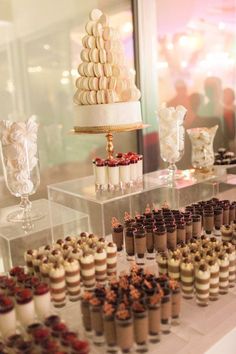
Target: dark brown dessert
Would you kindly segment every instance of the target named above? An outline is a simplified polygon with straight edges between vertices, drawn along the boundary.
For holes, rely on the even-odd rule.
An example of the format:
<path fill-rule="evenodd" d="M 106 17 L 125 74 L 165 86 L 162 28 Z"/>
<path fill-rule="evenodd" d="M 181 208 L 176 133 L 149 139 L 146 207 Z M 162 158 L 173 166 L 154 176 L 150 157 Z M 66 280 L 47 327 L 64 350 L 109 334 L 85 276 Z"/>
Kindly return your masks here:
<path fill-rule="evenodd" d="M 167 230 L 167 245 L 168 249 L 173 250 L 175 250 L 177 245 L 177 236 L 176 225 L 174 224 L 170 224 L 166 226 Z"/>
<path fill-rule="evenodd" d="M 126 251 L 128 258 L 129 259 L 134 256 L 134 233 L 135 229 L 132 227 L 128 227 L 125 231 L 125 241 Z"/>
<path fill-rule="evenodd" d="M 121 303 L 118 308 L 117 312 L 116 313 L 116 325 L 117 343 L 118 345 L 121 349 L 123 353 L 129 352 L 131 349 L 133 345 L 134 338 L 133 333 L 133 322 L 132 317 L 130 312 L 127 308 L 124 303 Z"/>
<path fill-rule="evenodd" d="M 124 240 L 123 239 L 123 227 L 116 218 L 113 217 L 112 220 L 112 237 L 113 241 L 117 246 L 117 250 L 118 252 L 122 251 L 123 247 Z"/>
<path fill-rule="evenodd" d="M 137 257 L 136 262 L 139 264 L 144 264 L 144 257 L 146 249 L 146 234 L 144 229 L 139 229 L 134 231 L 134 232 L 135 252 Z"/>
<path fill-rule="evenodd" d="M 154 238 L 154 247 L 157 252 L 164 252 L 167 248 L 167 234 L 165 226 L 157 226 L 155 230 L 154 228 L 153 234 Z"/>

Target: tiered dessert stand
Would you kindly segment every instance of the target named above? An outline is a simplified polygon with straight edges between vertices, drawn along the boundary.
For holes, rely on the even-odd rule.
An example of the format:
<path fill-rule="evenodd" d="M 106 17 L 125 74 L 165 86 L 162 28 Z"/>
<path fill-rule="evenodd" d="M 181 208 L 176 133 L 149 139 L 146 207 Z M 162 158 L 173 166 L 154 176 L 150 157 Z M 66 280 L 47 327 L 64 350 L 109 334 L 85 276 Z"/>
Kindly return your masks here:
<path fill-rule="evenodd" d="M 72 134 L 105 134 L 106 139 L 107 141 L 106 145 L 107 157 L 109 159 L 113 159 L 114 151 L 113 138 L 113 134 L 116 133 L 134 131 L 143 129 L 148 127 L 150 125 L 141 123 L 140 124 L 110 125 L 105 126 L 87 127 L 76 127 L 72 130 Z"/>

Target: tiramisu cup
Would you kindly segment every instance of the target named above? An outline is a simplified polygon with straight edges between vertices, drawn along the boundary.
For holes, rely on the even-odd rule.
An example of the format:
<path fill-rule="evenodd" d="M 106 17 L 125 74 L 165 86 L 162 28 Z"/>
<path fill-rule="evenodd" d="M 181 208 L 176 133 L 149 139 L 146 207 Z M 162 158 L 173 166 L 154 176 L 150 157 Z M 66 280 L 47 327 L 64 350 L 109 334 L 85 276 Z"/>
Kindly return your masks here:
<path fill-rule="evenodd" d="M 148 315 L 147 310 L 145 305 L 139 301 L 135 301 L 132 305 L 133 314 L 134 328 L 134 338 L 137 345 L 137 351 L 140 352 L 147 352 L 148 350 L 147 344 L 148 336 Z"/>
<path fill-rule="evenodd" d="M 153 227 L 154 229 L 153 223 L 148 224 L 147 222 L 144 227 L 145 228 L 146 236 L 146 243 L 147 255 L 147 259 L 154 259 L 155 257 L 154 248 Z"/>
<path fill-rule="evenodd" d="M 37 254 L 36 257 L 33 257 L 32 260 L 34 270 L 34 274 L 39 277 L 40 277 L 40 265 L 45 258 L 42 254 Z"/>
<path fill-rule="evenodd" d="M 108 278 L 112 278 L 112 277 L 116 276 L 117 272 L 117 247 L 115 243 L 111 242 L 110 241 L 107 245 L 106 249 L 107 257 L 107 274 Z"/>
<path fill-rule="evenodd" d="M 65 274 L 66 284 L 68 295 L 70 301 L 77 301 L 79 300 L 81 287 L 80 284 L 80 270 L 79 261 L 75 259 L 71 258 L 68 258 L 68 259 L 64 261 Z"/>
<path fill-rule="evenodd" d="M 33 299 L 33 295 L 30 289 L 20 289 L 16 294 L 16 308 L 17 318 L 21 325 L 26 326 L 27 326 L 34 322 L 35 314 L 35 308 Z"/>
<path fill-rule="evenodd" d="M 171 333 L 170 332 L 171 320 L 172 307 L 171 298 L 171 290 L 168 288 L 166 287 L 162 289 L 163 291 L 163 296 L 161 300 L 161 325 L 162 333 L 167 334 Z"/>
<path fill-rule="evenodd" d="M 85 253 L 81 258 L 80 261 L 81 271 L 81 275 L 85 289 L 93 289 L 95 285 L 95 266 L 94 257 L 93 255 L 89 253 Z"/>
<path fill-rule="evenodd" d="M 60 307 L 64 307 L 66 303 L 66 287 L 65 274 L 65 270 L 63 265 L 59 263 L 55 263 L 50 270 L 49 276 L 50 278 L 51 296 L 54 306 L 60 308 Z"/>
<path fill-rule="evenodd" d="M 170 224 L 166 226 L 167 232 L 167 248 L 173 251 L 176 249 L 177 245 L 177 229 L 175 224 Z"/>
<path fill-rule="evenodd" d="M 180 276 L 182 288 L 182 294 L 184 298 L 189 299 L 193 298 L 194 292 L 194 267 L 193 263 L 189 257 L 185 257 L 181 262 L 180 267 Z"/>
<path fill-rule="evenodd" d="M 222 237 L 222 241 L 224 241 L 231 242 L 233 235 L 233 229 L 232 225 L 222 225 L 220 229 Z"/>
<path fill-rule="evenodd" d="M 50 262 L 54 263 L 58 262 L 57 263 L 63 262 L 63 256 L 61 250 L 57 249 L 53 249 L 55 250 L 52 250 L 48 256 Z"/>
<path fill-rule="evenodd" d="M 94 255 L 95 267 L 95 274 L 96 282 L 98 282 L 102 284 L 105 284 L 107 277 L 107 255 L 106 250 L 102 247 L 98 247 Z"/>
<path fill-rule="evenodd" d="M 102 301 L 100 298 L 94 297 L 90 300 L 90 308 L 91 322 L 93 333 L 93 343 L 96 345 L 100 345 L 104 343 L 104 326 L 103 322 L 102 305 Z"/>
<path fill-rule="evenodd" d="M 24 253 L 24 257 L 28 271 L 29 274 L 33 274 L 34 272 L 33 260 L 37 255 L 37 250 L 30 250 L 32 249 L 28 250 Z"/>
<path fill-rule="evenodd" d="M 186 242 L 186 225 L 185 221 L 181 220 L 177 221 L 176 220 L 177 230 L 177 244 L 181 243 L 182 242 Z"/>
<path fill-rule="evenodd" d="M 207 306 L 209 301 L 210 280 L 210 271 L 208 265 L 205 263 L 201 263 L 197 268 L 195 274 L 195 283 L 196 297 L 196 301 L 198 305 L 203 306 Z"/>
<path fill-rule="evenodd" d="M 220 236 L 221 234 L 220 230 L 223 223 L 223 211 L 222 207 L 218 206 L 214 208 L 214 233 L 216 236 Z"/>
<path fill-rule="evenodd" d="M 165 226 L 157 226 L 155 230 L 154 228 L 153 234 L 154 240 L 154 247 L 157 252 L 163 252 L 167 250 L 167 234 Z"/>
<path fill-rule="evenodd" d="M 213 301 L 217 300 L 219 295 L 219 265 L 217 259 L 213 258 L 211 258 L 208 263 L 209 264 L 210 276 L 210 281 L 209 298 L 212 302 Z"/>
<path fill-rule="evenodd" d="M 49 283 L 50 282 L 49 275 L 50 270 L 53 265 L 53 263 L 51 263 L 47 258 L 45 259 L 41 262 L 39 266 L 40 272 L 40 276 L 43 282 Z"/>
<path fill-rule="evenodd" d="M 146 243 L 146 234 L 144 229 L 142 228 L 140 228 L 134 231 L 134 245 L 135 249 L 136 263 L 140 265 L 143 265 L 145 262 Z"/>
<path fill-rule="evenodd" d="M 201 215 L 197 214 L 193 214 L 192 217 L 193 225 L 192 223 L 193 229 L 193 237 L 198 238 L 200 238 L 202 231 Z"/>
<path fill-rule="evenodd" d="M 123 227 L 116 218 L 113 217 L 112 220 L 112 238 L 113 242 L 117 245 L 117 251 L 120 252 L 122 251 L 124 242 L 124 234 L 123 236 L 124 229 Z"/>
<path fill-rule="evenodd" d="M 117 343 L 118 347 L 120 347 L 122 353 L 130 353 L 132 349 L 134 340 L 133 327 L 133 322 L 132 317 L 130 312 L 127 308 L 123 303 L 121 303 L 118 308 L 117 312 L 116 313 L 116 327 Z"/>
<path fill-rule="evenodd" d="M 34 300 L 35 310 L 37 315 L 39 319 L 43 319 L 50 313 L 51 307 L 51 298 L 50 291 L 49 287 L 47 283 L 41 283 L 35 287 L 34 292 Z"/>
<path fill-rule="evenodd" d="M 134 260 L 135 251 L 134 250 L 134 233 L 135 229 L 132 227 L 128 227 L 125 231 L 125 244 L 127 256 L 127 260 Z"/>
<path fill-rule="evenodd" d="M 229 260 L 229 287 L 233 287 L 235 286 L 236 276 L 236 256 L 235 247 L 232 245 L 226 249 L 226 253 L 228 254 Z"/>
<path fill-rule="evenodd" d="M 1 335 L 5 338 L 15 334 L 16 328 L 16 315 L 13 300 L 3 295 L 0 295 L 0 331 Z"/>
<path fill-rule="evenodd" d="M 169 274 L 168 273 L 168 253 L 166 252 L 161 252 L 156 255 L 156 259 L 158 266 L 159 277 L 161 275 Z"/>
<path fill-rule="evenodd" d="M 219 278 L 219 292 L 220 294 L 224 294 L 228 293 L 229 285 L 229 258 L 227 253 L 222 253 L 224 252 L 220 253 L 218 257 L 220 277 Z"/>
<path fill-rule="evenodd" d="M 169 257 L 168 262 L 168 275 L 171 279 L 178 280 L 180 279 L 180 257 L 178 253 L 176 252 L 175 252 Z"/>
<path fill-rule="evenodd" d="M 161 289 L 159 288 L 157 294 L 156 292 L 153 296 L 149 297 L 147 302 L 148 304 L 148 319 L 149 327 L 148 325 L 149 330 L 150 342 L 155 343 L 160 341 L 161 325 L 161 310 L 160 308 L 161 304 L 161 300 L 163 293 Z"/>

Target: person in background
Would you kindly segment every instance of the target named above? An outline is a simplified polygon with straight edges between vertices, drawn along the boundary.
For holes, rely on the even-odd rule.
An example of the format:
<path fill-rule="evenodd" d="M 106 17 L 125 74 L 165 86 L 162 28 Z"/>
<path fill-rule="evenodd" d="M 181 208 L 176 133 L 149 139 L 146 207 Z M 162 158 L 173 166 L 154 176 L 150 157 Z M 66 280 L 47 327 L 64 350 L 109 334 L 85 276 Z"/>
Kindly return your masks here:
<path fill-rule="evenodd" d="M 228 140 L 228 145 L 227 147 L 235 152 L 236 147 L 235 144 L 235 123 L 236 113 L 235 96 L 234 90 L 231 88 L 225 88 L 223 91 L 223 108 L 224 128 L 224 134 L 227 136 Z"/>
<path fill-rule="evenodd" d="M 189 107 L 189 99 L 187 87 L 184 81 L 182 80 L 178 80 L 175 82 L 175 86 L 176 94 L 171 100 L 167 102 L 167 106 L 170 107 L 175 107 L 179 105 L 183 105 L 188 111 Z"/>

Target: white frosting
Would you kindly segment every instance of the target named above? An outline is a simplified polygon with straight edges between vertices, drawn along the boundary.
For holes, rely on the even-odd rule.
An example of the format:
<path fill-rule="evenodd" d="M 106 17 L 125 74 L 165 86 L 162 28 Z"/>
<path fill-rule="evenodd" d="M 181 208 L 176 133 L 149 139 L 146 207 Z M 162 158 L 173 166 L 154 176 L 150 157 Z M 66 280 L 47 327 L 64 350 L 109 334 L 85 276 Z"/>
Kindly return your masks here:
<path fill-rule="evenodd" d="M 94 256 L 90 254 L 82 257 L 81 256 L 81 260 L 80 260 L 82 264 L 87 264 L 94 263 Z"/>
<path fill-rule="evenodd" d="M 66 272 L 73 272 L 79 270 L 80 266 L 79 268 L 79 262 L 75 259 L 74 258 L 73 262 L 64 261 L 64 267 Z"/>
<path fill-rule="evenodd" d="M 90 276 L 95 274 L 95 267 L 91 269 L 87 269 L 85 270 L 81 269 L 81 272 L 82 276 Z"/>
<path fill-rule="evenodd" d="M 56 267 L 52 267 L 50 270 L 50 274 L 49 272 L 50 277 L 55 278 L 59 278 L 65 276 L 65 270 L 63 266 L 61 264 L 60 266 L 55 268 Z"/>
<path fill-rule="evenodd" d="M 140 102 L 134 102 L 122 102 L 110 104 L 90 105 L 79 105 L 75 106 L 75 110 L 74 127 L 95 127 L 120 125 L 141 124 L 142 122 Z"/>

